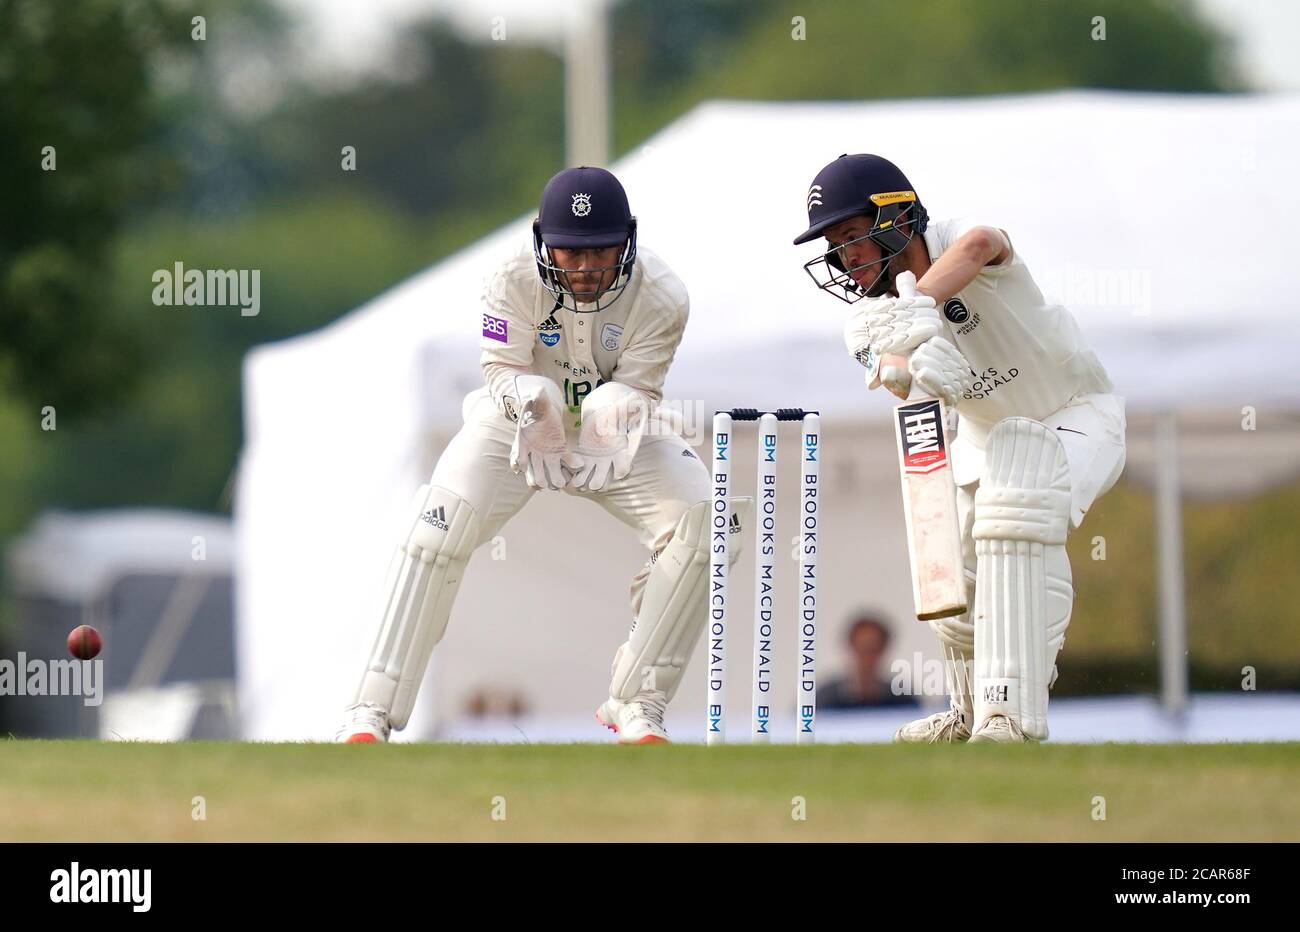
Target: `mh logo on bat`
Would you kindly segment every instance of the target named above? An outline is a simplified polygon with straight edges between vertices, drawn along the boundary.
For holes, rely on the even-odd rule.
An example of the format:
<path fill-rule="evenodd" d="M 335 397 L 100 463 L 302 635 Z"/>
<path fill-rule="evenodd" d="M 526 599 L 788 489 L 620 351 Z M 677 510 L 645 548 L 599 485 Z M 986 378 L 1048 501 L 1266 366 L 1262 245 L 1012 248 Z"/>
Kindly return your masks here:
<path fill-rule="evenodd" d="M 911 404 L 899 406 L 896 410 L 903 447 L 903 463 L 905 472 L 912 474 L 924 474 L 943 468 L 948 462 L 944 434 L 941 402 L 935 398 Z"/>

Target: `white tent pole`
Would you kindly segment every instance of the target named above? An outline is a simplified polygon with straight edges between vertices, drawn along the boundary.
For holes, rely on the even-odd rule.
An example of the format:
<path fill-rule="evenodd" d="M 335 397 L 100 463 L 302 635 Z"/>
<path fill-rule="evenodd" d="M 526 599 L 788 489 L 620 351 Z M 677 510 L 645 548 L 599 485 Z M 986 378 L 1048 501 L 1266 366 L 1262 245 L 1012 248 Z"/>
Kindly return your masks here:
<path fill-rule="evenodd" d="M 568 165 L 590 165 L 603 167 L 608 164 L 610 139 L 609 121 L 610 87 L 607 22 L 608 8 L 606 0 L 587 0 L 571 5 L 565 36 L 566 128 L 566 152 Z"/>
<path fill-rule="evenodd" d="M 1162 705 L 1166 713 L 1176 715 L 1186 710 L 1188 699 L 1187 648 L 1181 507 L 1182 503 L 1178 457 L 1177 418 L 1173 411 L 1159 416 L 1156 426 L 1156 514 L 1160 676 Z"/>

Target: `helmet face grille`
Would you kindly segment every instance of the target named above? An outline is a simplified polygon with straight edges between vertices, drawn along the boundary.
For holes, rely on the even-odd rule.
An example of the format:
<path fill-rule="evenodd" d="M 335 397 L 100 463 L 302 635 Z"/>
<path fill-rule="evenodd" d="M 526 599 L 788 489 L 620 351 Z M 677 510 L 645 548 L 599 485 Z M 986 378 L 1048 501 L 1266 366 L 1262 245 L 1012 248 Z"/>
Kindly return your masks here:
<path fill-rule="evenodd" d="M 618 261 L 614 265 L 586 270 L 600 273 L 602 277 L 609 272 L 615 272 L 614 279 L 610 286 L 598 293 L 592 301 L 581 302 L 569 284 L 567 271 L 554 263 L 549 247 L 543 241 L 540 220 L 533 223 L 533 244 L 534 256 L 543 286 L 556 298 L 556 308 L 562 307 L 577 313 L 594 313 L 606 309 L 620 297 L 631 281 L 636 255 L 637 232 L 635 216 L 628 223 L 628 234 Z"/>
<path fill-rule="evenodd" d="M 887 293 L 893 286 L 893 277 L 889 270 L 889 262 L 905 250 L 916 234 L 924 231 L 928 218 L 924 209 L 917 200 L 905 205 L 894 203 L 879 208 L 871 229 L 863 235 L 832 248 L 804 264 L 804 269 L 817 287 L 851 305 L 865 297 L 878 297 Z M 854 266 L 849 265 L 847 247 L 869 239 L 880 248 L 882 255 L 878 260 Z M 877 267 L 876 275 L 867 286 L 860 285 L 852 274 Z M 897 219 L 906 210 L 909 215 L 901 221 Z"/>

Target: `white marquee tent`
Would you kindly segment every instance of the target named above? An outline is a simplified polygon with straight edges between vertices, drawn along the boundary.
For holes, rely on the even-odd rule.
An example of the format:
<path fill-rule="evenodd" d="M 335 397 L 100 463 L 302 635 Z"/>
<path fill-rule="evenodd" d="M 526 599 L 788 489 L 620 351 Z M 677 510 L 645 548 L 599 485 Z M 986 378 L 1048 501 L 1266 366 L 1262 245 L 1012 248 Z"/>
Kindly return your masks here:
<path fill-rule="evenodd" d="M 699 411 L 736 405 L 819 407 L 827 420 L 880 424 L 890 399 L 862 391 L 860 369 L 841 348 L 844 306 L 814 290 L 800 266 L 814 248 L 789 245 L 805 224 L 803 193 L 816 170 L 843 151 L 883 153 L 904 167 L 934 217 L 976 216 L 1006 229 L 1046 291 L 1071 306 L 1132 412 L 1219 410 L 1235 428 L 1245 405 L 1261 413 L 1300 411 L 1295 241 L 1288 228 L 1300 205 L 1292 142 L 1300 143 L 1300 96 L 1189 96 L 1071 92 L 1019 97 L 862 103 L 709 103 L 700 106 L 612 166 L 627 188 L 645 243 L 677 270 L 692 294 L 692 320 L 667 383 L 668 397 L 693 400 Z M 309 739 L 328 736 L 359 674 L 397 521 L 414 486 L 426 480 L 442 442 L 459 426 L 461 396 L 481 384 L 477 361 L 481 284 L 497 263 L 528 240 L 525 216 L 318 331 L 250 352 L 244 372 L 246 437 L 236 505 L 240 700 L 246 738 Z M 562 621 L 582 612 L 609 615 L 640 556 L 612 522 L 610 580 L 599 593 L 575 593 L 570 561 L 547 551 L 548 535 L 568 512 L 540 496 L 511 526 L 510 546 L 529 549 L 495 567 L 481 554 L 469 573 L 449 634 L 435 659 L 440 679 L 469 688 L 480 668 L 498 664 L 506 682 L 534 693 L 537 708 L 570 712 L 578 701 L 559 687 L 564 642 L 587 641 L 580 680 L 598 695 L 612 649 L 623 637 L 625 618 L 593 639 L 594 620 Z M 502 594 L 523 588 L 534 603 L 522 619 Z M 904 613 L 906 598 L 896 585 L 882 600 Z M 429 709 L 424 708 L 407 732 L 429 734 Z M 533 599 L 533 587 L 553 584 L 554 599 Z M 440 704 L 457 698 L 436 687 L 424 693 Z"/>

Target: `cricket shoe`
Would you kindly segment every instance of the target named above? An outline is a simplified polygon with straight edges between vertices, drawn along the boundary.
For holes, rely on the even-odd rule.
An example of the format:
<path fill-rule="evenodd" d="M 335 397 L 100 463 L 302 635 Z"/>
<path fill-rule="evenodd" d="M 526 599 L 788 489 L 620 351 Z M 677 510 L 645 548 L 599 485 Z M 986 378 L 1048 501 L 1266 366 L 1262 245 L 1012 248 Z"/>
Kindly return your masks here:
<path fill-rule="evenodd" d="M 610 698 L 597 709 L 596 717 L 599 722 L 618 734 L 620 744 L 639 744 L 670 743 L 662 720 L 667 702 L 667 695 L 661 690 L 648 689 L 639 691 L 632 699 L 626 701 Z"/>
<path fill-rule="evenodd" d="M 1002 714 L 993 714 L 978 725 L 970 736 L 971 743 L 1033 743 L 1034 739 L 1027 736 L 1018 723 L 1014 719 Z"/>
<path fill-rule="evenodd" d="M 353 704 L 345 712 L 345 723 L 336 734 L 335 739 L 336 743 L 383 743 L 388 741 L 391 730 L 387 712 L 376 704 L 367 702 Z"/>
<path fill-rule="evenodd" d="M 944 743 L 960 743 L 971 739 L 971 732 L 964 716 L 959 710 L 950 708 L 949 710 L 939 713 L 905 724 L 896 731 L 893 739 L 895 743 L 933 744 Z"/>

